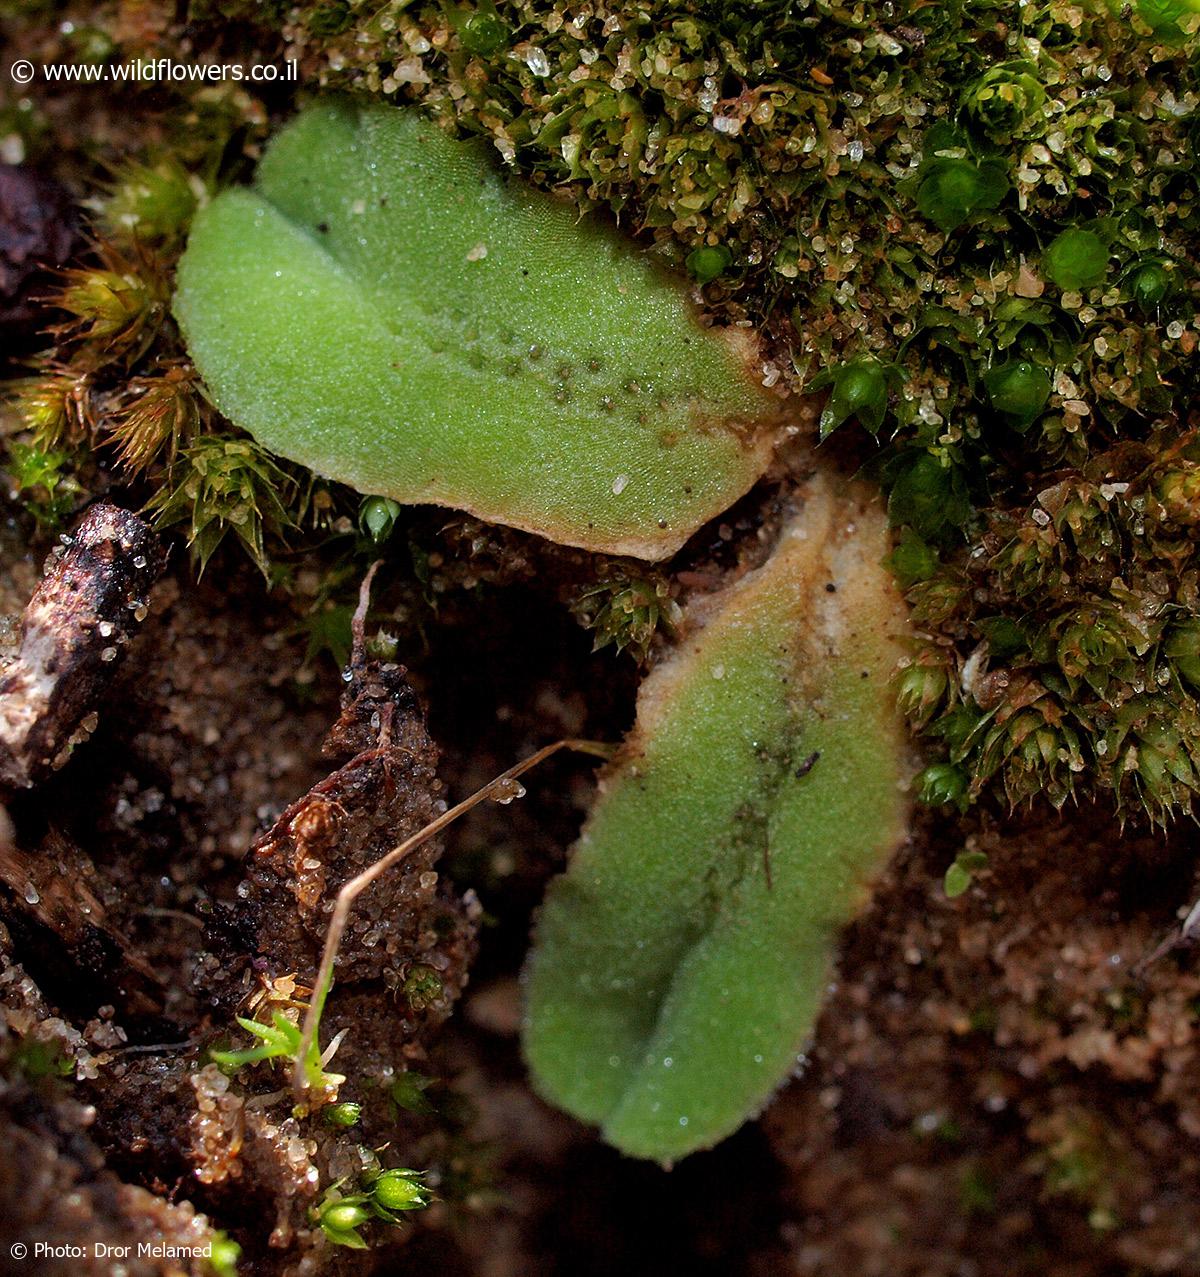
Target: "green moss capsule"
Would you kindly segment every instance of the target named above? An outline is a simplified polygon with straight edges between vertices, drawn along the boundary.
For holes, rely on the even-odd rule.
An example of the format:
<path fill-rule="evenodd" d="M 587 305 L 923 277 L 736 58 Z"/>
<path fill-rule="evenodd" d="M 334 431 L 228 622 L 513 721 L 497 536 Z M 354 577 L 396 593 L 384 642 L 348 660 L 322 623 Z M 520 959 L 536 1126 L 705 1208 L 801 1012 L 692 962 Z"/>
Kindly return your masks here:
<path fill-rule="evenodd" d="M 820 420 L 820 437 L 824 439 L 848 419 L 853 417 L 872 434 L 877 434 L 882 427 L 887 410 L 889 385 L 887 370 L 876 359 L 864 358 L 843 365 L 832 375 L 832 390 Z"/>
<path fill-rule="evenodd" d="M 700 284 L 707 284 L 721 275 L 732 262 L 732 254 L 724 245 L 702 246 L 691 251 L 686 260 L 687 269 Z"/>
<path fill-rule="evenodd" d="M 1052 241 L 1043 256 L 1043 272 L 1053 282 L 1065 291 L 1076 291 L 1100 285 L 1106 277 L 1109 251 L 1103 240 L 1094 232 L 1078 228 L 1073 228 L 1062 232 Z"/>
<path fill-rule="evenodd" d="M 942 231 L 949 233 L 974 219 L 978 214 L 998 208 L 1010 186 L 1003 166 L 993 161 L 977 162 L 969 158 L 939 156 L 926 165 L 925 174 L 917 191 L 916 201 L 919 211 Z"/>
<path fill-rule="evenodd" d="M 983 379 L 989 402 L 1015 430 L 1024 431 L 1036 420 L 1046 406 L 1052 390 L 1049 376 L 1043 368 L 1027 360 L 1013 360 L 986 372 Z"/>
<path fill-rule="evenodd" d="M 1153 313 L 1167 298 L 1171 290 L 1171 276 L 1164 266 L 1158 263 L 1150 262 L 1137 268 L 1129 280 L 1130 295 L 1136 304 L 1146 313 Z"/>

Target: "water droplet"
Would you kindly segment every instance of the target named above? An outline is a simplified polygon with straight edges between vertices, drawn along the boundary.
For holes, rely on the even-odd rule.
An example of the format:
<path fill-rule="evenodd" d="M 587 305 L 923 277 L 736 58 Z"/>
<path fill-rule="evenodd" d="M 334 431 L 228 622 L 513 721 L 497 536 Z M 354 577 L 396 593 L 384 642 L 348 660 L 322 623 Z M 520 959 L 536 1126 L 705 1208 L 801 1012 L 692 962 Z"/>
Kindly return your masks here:
<path fill-rule="evenodd" d="M 617 476 L 612 483 L 612 491 L 614 495 L 619 495 L 624 491 L 628 484 L 628 476 L 622 474 Z"/>
<path fill-rule="evenodd" d="M 26 902 L 32 905 L 37 905 L 40 901 L 40 896 L 35 886 L 31 882 L 26 885 L 24 892 L 24 898 Z"/>
<path fill-rule="evenodd" d="M 494 801 L 502 805 L 508 805 L 515 799 L 523 797 L 526 792 L 525 787 L 516 780 L 509 778 L 503 778 L 492 785 L 488 796 Z"/>

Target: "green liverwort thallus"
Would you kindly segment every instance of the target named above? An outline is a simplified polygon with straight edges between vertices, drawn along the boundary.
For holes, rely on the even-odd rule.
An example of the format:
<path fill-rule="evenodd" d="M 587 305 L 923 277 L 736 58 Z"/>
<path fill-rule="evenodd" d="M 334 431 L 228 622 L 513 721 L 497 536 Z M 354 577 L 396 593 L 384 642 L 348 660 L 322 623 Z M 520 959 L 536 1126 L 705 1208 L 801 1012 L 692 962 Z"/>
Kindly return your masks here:
<path fill-rule="evenodd" d="M 192 355 L 220 410 L 269 449 L 373 496 L 459 507 L 486 519 L 599 551 L 662 559 L 744 492 L 765 468 L 781 414 L 779 398 L 765 388 L 746 330 L 702 327 L 682 280 L 667 275 L 636 245 L 550 196 L 505 179 L 476 144 L 457 143 L 413 111 L 323 103 L 305 112 L 275 139 L 260 166 L 254 189 L 228 191 L 199 213 L 180 269 L 175 308 Z"/>
<path fill-rule="evenodd" d="M 817 480 L 766 564 L 692 609 L 679 650 L 649 675 L 639 695 L 637 725 L 602 789 L 566 873 L 552 884 L 541 914 L 528 970 L 525 1048 L 537 1085 L 546 1097 L 601 1128 L 606 1139 L 628 1154 L 667 1162 L 718 1142 L 761 1107 L 796 1066 L 820 1008 L 839 931 L 864 899 L 871 877 L 891 853 L 905 829 L 906 748 L 890 685 L 907 635 L 904 611 L 883 561 L 888 541 L 882 511 Z"/>

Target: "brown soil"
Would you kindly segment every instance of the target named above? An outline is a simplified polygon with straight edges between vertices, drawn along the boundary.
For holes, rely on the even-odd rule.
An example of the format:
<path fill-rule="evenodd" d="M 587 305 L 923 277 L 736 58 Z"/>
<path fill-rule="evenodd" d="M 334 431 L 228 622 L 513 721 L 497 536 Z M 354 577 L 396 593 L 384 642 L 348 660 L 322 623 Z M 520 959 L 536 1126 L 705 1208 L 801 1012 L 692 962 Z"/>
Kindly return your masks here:
<path fill-rule="evenodd" d="M 614 737 L 628 725 L 637 675 L 629 659 L 597 654 L 556 600 L 521 584 L 449 594 L 411 649 L 409 675 L 370 694 L 397 707 L 400 780 L 390 806 L 377 808 L 386 775 L 356 776 L 347 790 L 352 846 L 306 807 L 346 771 L 320 752 L 343 685 L 331 668 L 304 684 L 289 615 L 272 608 L 251 576 L 215 575 L 196 586 L 181 566 L 155 588 L 147 619 L 97 706 L 99 726 L 59 773 L 10 803 L 20 861 L 38 886 L 85 883 L 118 947 L 81 955 L 11 886 L 1 902 L 9 966 L 0 984 L 9 1030 L 3 1112 L 6 1150 L 25 1160 L 29 1175 L 1 1177 L 3 1253 L 11 1239 L 206 1238 L 211 1220 L 241 1241 L 250 1271 L 436 1272 L 440 1274 L 737 1273 L 1087 1274 L 1200 1272 L 1200 975 L 1186 946 L 1139 966 L 1174 931 L 1195 890 L 1196 834 L 1119 833 L 1105 812 L 924 820 L 846 939 L 839 974 L 805 1071 L 753 1127 L 669 1172 L 623 1160 L 530 1094 L 517 1050 L 520 966 L 533 907 L 568 846 L 590 794 L 591 763 L 561 756 L 532 776 L 523 802 L 481 808 L 450 832 L 442 861 L 397 872 L 389 902 L 364 909 L 322 1036 L 350 1028 L 334 1063 L 369 1116 L 351 1138 L 291 1112 L 281 1075 L 262 1065 L 228 1082 L 200 1053 L 263 993 L 257 971 L 312 970 L 319 933 L 301 908 L 428 815 L 441 792 L 412 685 L 427 697 L 446 793 L 462 796 L 532 749 L 563 734 Z M 355 1170 L 358 1144 L 388 1145 L 385 1160 L 434 1170 L 441 1202 L 367 1254 L 331 1249 L 307 1224 L 313 1181 Z M 22 1044 L 53 1041 L 73 1057 L 78 1081 L 28 1080 Z M 386 1085 L 406 1068 L 435 1078 L 425 1116 L 388 1103 Z M 963 845 L 989 854 L 966 895 L 948 901 L 940 875 Z M 444 996 L 420 1007 L 403 993 L 414 959 L 442 966 Z M 451 1021 L 437 1031 L 466 975 L 475 905 L 457 903 L 469 887 L 486 911 L 470 985 Z M 361 760 L 372 718 L 349 708 L 336 753 Z M 311 859 L 323 866 L 313 882 L 297 883 L 288 866 Z M 297 857 L 297 827 L 319 852 Z M 189 1271 L 154 1260 L 137 1272 Z M 419 918 L 444 917 L 425 938 Z"/>

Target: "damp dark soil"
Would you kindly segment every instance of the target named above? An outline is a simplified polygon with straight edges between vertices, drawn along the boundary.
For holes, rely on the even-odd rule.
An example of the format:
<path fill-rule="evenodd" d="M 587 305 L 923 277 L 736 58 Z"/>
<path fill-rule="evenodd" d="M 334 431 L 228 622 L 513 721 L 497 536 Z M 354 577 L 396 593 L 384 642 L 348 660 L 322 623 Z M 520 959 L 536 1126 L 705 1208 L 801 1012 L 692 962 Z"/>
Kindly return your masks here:
<path fill-rule="evenodd" d="M 923 817 L 848 934 L 807 1064 L 754 1125 L 670 1171 L 625 1160 L 531 1094 L 519 1056 L 520 968 L 533 912 L 547 879 L 561 867 L 591 794 L 593 763 L 561 754 L 530 775 L 523 800 L 482 806 L 371 890 L 356 913 L 321 1036 L 347 1031 L 330 1066 L 346 1077 L 340 1098 L 363 1103 L 363 1123 L 348 1133 L 294 1111 L 284 1074 L 268 1065 L 224 1075 L 204 1052 L 238 1037 L 233 1017 L 302 1002 L 315 967 L 328 900 L 343 879 L 518 759 L 562 735 L 615 739 L 630 723 L 639 671 L 628 657 L 594 652 L 552 587 L 526 572 L 448 592 L 384 659 L 361 647 L 343 678 L 332 662 L 308 664 L 290 612 L 267 597 L 258 578 L 219 560 L 199 584 L 178 557 L 136 604 L 109 676 L 95 675 L 69 755 L 9 794 L 2 856 L 0 1269 L 13 1243 L 205 1245 L 218 1228 L 242 1245 L 242 1272 L 536 1274 L 1110 1274 L 1200 1272 L 1200 955 L 1179 938 L 1182 913 L 1198 893 L 1196 830 L 1122 830 L 1103 809 Z M 386 1163 L 430 1170 L 439 1201 L 402 1230 L 377 1230 L 368 1252 L 330 1246 L 308 1217 L 322 1185 L 360 1172 L 366 1146 Z M 19 663 L 20 616 L 43 567 L 11 521 L 3 544 L 8 680 Z M 965 894 L 947 899 L 941 876 L 964 848 L 988 857 Z M 133 1257 L 127 1273 L 207 1272 L 203 1260 Z M 47 1259 L 40 1272 L 112 1272 L 111 1260 Z M 71 546 L 50 561 L 49 578 L 67 570 Z"/>

